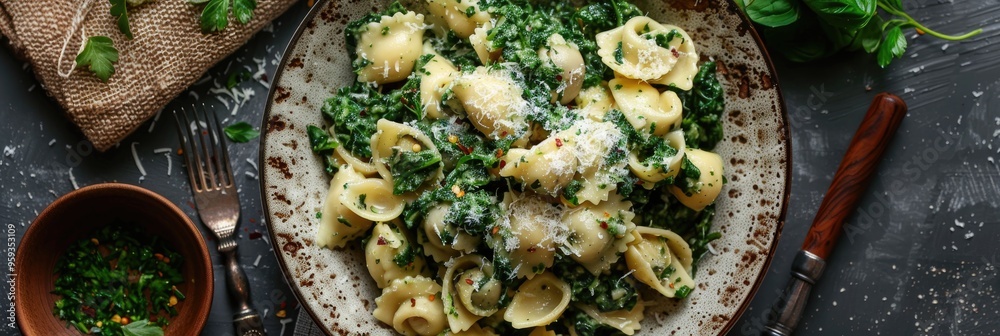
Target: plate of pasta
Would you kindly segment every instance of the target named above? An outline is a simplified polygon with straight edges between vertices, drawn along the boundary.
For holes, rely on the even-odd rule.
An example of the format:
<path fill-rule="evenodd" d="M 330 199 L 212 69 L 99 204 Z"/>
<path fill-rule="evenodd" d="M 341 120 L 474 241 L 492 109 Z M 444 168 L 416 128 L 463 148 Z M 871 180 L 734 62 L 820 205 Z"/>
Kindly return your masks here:
<path fill-rule="evenodd" d="M 496 0 L 378 2 L 333 0 L 317 2 L 287 48 L 270 92 L 261 147 L 262 190 L 268 224 L 282 269 L 304 308 L 327 334 L 414 335 L 719 335 L 731 329 L 757 289 L 777 245 L 788 199 L 790 152 L 786 115 L 774 71 L 756 33 L 732 1 L 662 1 L 594 0 L 567 2 Z"/>

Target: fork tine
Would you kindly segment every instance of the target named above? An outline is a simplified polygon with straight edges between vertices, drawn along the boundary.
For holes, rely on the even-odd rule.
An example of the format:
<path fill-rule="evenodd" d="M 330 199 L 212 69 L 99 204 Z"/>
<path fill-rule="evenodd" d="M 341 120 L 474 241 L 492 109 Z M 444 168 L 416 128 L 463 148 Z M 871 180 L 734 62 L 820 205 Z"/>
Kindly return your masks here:
<path fill-rule="evenodd" d="M 196 180 L 194 168 L 196 164 L 194 160 L 193 153 L 190 142 L 191 140 L 184 130 L 188 127 L 189 123 L 182 122 L 178 115 L 177 109 L 173 111 L 173 116 L 177 126 L 178 135 L 180 143 L 180 150 L 182 151 L 187 167 L 190 184 L 192 188 L 197 191 L 199 190 L 199 185 Z M 181 113 L 186 121 L 187 119 L 186 112 L 182 106 Z"/>
<path fill-rule="evenodd" d="M 207 182 L 206 190 L 211 190 L 217 188 L 216 173 L 213 162 L 216 155 L 214 146 L 212 143 L 212 134 L 208 127 L 207 114 L 203 106 L 199 116 L 198 108 L 194 106 L 196 124 L 198 128 L 198 134 L 202 149 L 205 155 L 200 160 L 205 169 L 203 177 L 207 177 Z M 203 119 L 206 125 L 202 126 Z"/>
<path fill-rule="evenodd" d="M 219 169 L 220 183 L 227 187 L 234 186 L 234 175 L 231 166 L 230 160 L 228 156 L 228 151 L 226 138 L 224 135 L 224 131 L 216 113 L 212 114 L 214 120 L 216 133 L 218 137 L 219 152 L 222 154 L 218 156 L 219 161 L 218 165 Z M 223 176 L 225 177 L 225 181 L 223 181 Z M 224 166 L 225 171 L 222 170 Z"/>
<path fill-rule="evenodd" d="M 196 113 L 193 124 L 196 126 L 192 126 L 192 121 L 188 118 L 188 114 L 184 113 L 185 128 L 188 133 L 191 140 L 190 146 L 192 150 L 191 152 L 194 165 L 197 170 L 197 176 L 199 191 L 210 190 L 203 163 L 202 150 L 199 149 L 199 145 L 203 142 L 200 135 L 200 124 L 197 119 Z"/>

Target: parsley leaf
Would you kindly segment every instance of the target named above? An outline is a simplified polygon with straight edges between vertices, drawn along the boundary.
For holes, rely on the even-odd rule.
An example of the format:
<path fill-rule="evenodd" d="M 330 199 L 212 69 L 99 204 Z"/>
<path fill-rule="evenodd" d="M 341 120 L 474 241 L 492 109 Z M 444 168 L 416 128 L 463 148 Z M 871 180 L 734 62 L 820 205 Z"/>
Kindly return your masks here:
<path fill-rule="evenodd" d="M 130 29 L 128 20 L 126 0 L 109 0 L 111 4 L 111 8 L 110 11 L 111 15 L 117 18 L 117 24 L 121 32 L 129 38 L 127 39 L 133 39 L 133 35 Z"/>
<path fill-rule="evenodd" d="M 209 33 L 223 31 L 228 25 L 228 20 L 230 4 L 232 2 L 233 14 L 238 22 L 245 24 L 249 22 L 253 17 L 253 11 L 257 6 L 257 0 L 188 0 L 193 4 L 207 3 L 204 8 L 200 19 L 200 25 L 203 33 Z"/>
<path fill-rule="evenodd" d="M 233 0 L 233 13 L 236 18 L 241 24 L 245 24 L 249 22 L 253 17 L 253 11 L 257 6 L 257 0 Z"/>
<path fill-rule="evenodd" d="M 113 42 L 109 37 L 103 36 L 93 36 L 88 38 L 84 45 L 83 50 L 76 56 L 76 62 L 78 67 L 89 66 L 89 70 L 105 83 L 109 78 L 114 72 L 114 68 L 113 63 L 118 61 L 118 50 L 114 47 Z"/>
<path fill-rule="evenodd" d="M 122 331 L 124 336 L 163 336 L 164 334 L 163 329 L 153 324 L 150 324 L 148 320 L 141 320 L 139 321 L 135 321 L 123 326 Z"/>
<path fill-rule="evenodd" d="M 245 143 L 259 136 L 260 132 L 256 130 L 249 124 L 245 122 L 239 122 L 224 128 L 224 132 L 228 138 L 235 142 L 241 143 Z"/>
<path fill-rule="evenodd" d="M 200 21 L 200 25 L 203 33 L 208 33 L 222 31 L 228 26 L 229 0 L 209 0 L 203 10 Z"/>

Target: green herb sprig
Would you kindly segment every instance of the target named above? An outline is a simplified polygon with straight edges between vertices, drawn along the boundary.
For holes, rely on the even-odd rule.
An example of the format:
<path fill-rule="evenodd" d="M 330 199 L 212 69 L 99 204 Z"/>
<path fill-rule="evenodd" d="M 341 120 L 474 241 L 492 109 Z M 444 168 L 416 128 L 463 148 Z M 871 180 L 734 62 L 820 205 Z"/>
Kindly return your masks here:
<path fill-rule="evenodd" d="M 223 31 L 229 24 L 230 5 L 231 6 L 233 15 L 240 24 L 247 24 L 253 17 L 253 11 L 257 6 L 257 0 L 189 0 L 189 3 L 196 4 L 205 4 L 200 20 L 200 25 L 203 33 L 211 33 Z"/>
<path fill-rule="evenodd" d="M 958 35 L 949 35 L 932 30 L 917 21 L 905 11 L 900 0 L 737 0 L 738 4 L 752 21 L 759 25 L 768 45 L 791 61 L 804 62 L 824 58 L 844 50 L 848 51 L 861 50 L 875 55 L 880 67 L 886 67 L 894 59 L 901 58 L 908 46 L 903 29 L 914 28 L 920 33 L 951 41 L 963 40 L 981 34 L 982 28 Z"/>

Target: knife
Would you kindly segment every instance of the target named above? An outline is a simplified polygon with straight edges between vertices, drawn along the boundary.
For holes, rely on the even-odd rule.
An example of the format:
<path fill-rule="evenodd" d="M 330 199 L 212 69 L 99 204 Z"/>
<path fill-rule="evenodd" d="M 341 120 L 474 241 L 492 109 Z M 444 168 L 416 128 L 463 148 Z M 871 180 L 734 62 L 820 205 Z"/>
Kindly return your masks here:
<path fill-rule="evenodd" d="M 794 258 L 791 269 L 791 278 L 788 282 L 784 291 L 772 308 L 771 318 L 761 335 L 766 336 L 791 336 L 801 318 L 812 288 L 819 280 L 823 273 L 826 262 L 841 234 L 843 222 L 854 210 L 858 201 L 864 193 L 886 147 L 907 112 L 907 106 L 901 98 L 895 95 L 883 92 L 876 96 L 851 141 L 848 149 L 837 170 L 832 183 L 824 197 L 801 249 Z"/>

